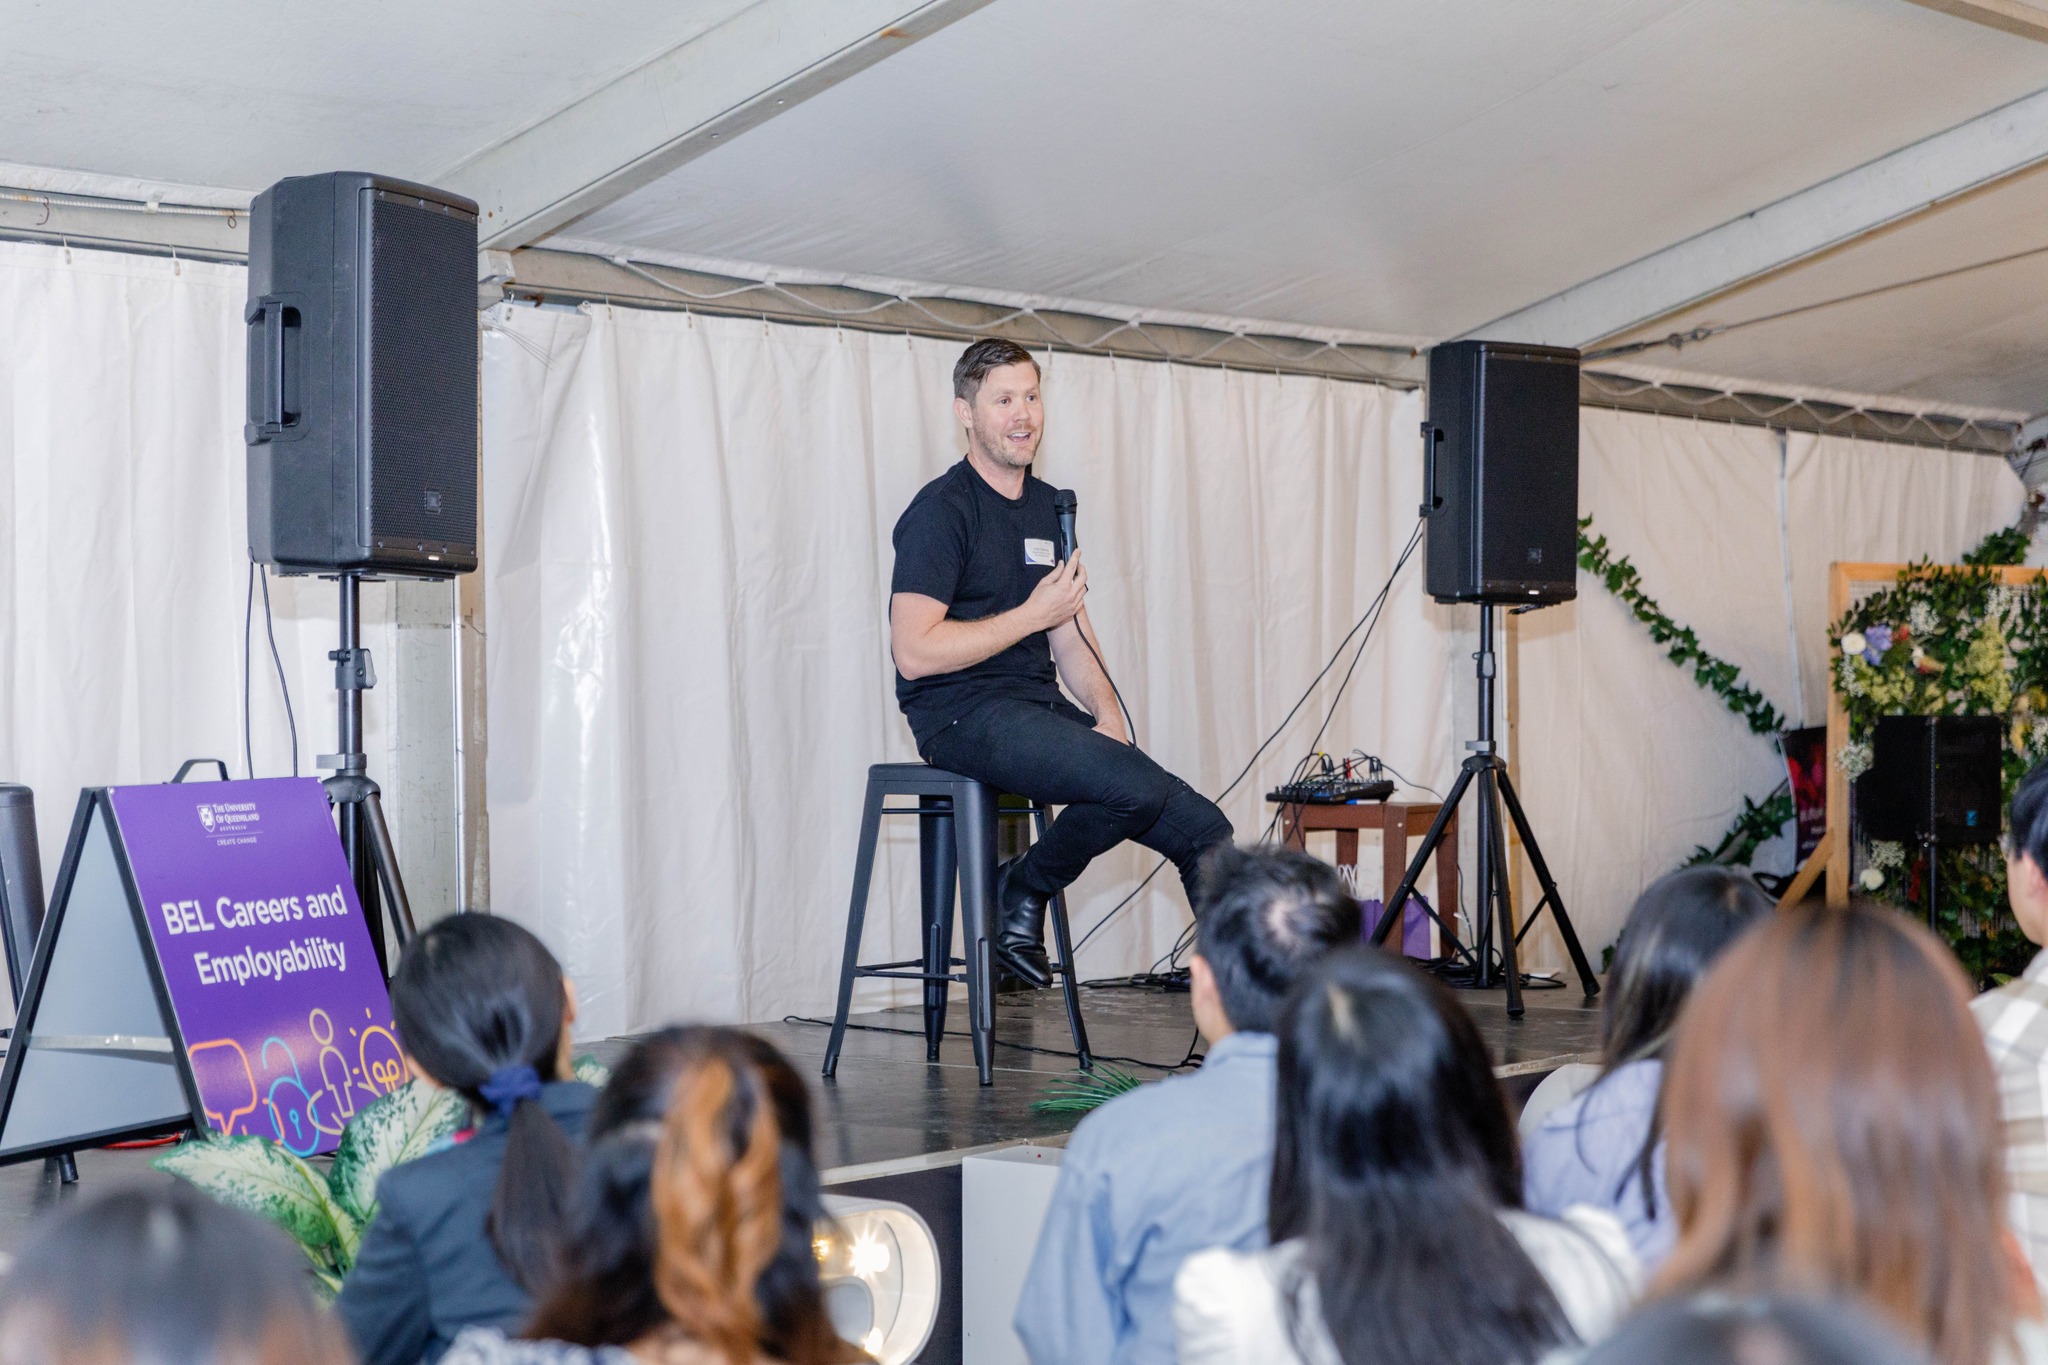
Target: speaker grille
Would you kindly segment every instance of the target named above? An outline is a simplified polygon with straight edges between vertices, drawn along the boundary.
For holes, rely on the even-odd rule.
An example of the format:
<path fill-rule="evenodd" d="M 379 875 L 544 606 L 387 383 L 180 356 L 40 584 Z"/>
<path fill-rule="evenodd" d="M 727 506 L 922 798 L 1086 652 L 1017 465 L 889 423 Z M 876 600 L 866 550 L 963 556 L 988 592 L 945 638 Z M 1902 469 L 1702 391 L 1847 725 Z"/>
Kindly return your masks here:
<path fill-rule="evenodd" d="M 475 524 L 477 364 L 474 270 L 477 236 L 474 220 L 397 194 L 366 190 L 368 221 L 366 262 L 368 323 L 366 394 L 367 486 L 361 489 L 364 543 L 371 547 L 438 550 L 450 544 L 467 545 Z"/>

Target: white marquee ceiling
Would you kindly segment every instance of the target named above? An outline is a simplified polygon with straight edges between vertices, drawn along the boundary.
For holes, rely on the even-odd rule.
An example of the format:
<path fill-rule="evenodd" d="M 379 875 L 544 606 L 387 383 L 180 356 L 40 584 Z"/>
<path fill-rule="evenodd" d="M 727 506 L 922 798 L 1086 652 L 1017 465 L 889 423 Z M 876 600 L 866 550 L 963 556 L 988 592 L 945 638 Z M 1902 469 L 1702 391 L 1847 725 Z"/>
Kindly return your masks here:
<path fill-rule="evenodd" d="M 2048 46 L 1895 0 L 997 0 L 567 227 L 563 235 L 621 248 L 1389 334 L 1454 336 L 2048 86 Z M 601 6 L 522 0 L 316 6 L 301 0 L 206 0 L 191 6 L 20 0 L 0 8 L 0 161 L 253 190 L 281 175 L 346 166 L 430 179 L 762 0 L 620 0 Z M 2033 413 L 2048 409 L 2048 254 L 2035 259 L 1641 358 L 1785 388 L 1811 386 Z M 2048 177 L 2020 178 L 1648 329 L 1738 320 L 2048 243 Z"/>

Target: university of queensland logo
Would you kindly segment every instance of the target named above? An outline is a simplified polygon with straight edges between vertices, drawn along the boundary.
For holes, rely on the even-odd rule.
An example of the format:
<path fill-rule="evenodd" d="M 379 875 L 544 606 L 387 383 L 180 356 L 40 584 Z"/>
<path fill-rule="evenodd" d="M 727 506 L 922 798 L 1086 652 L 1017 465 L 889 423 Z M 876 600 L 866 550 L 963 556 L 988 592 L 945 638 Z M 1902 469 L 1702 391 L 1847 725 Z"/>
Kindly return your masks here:
<path fill-rule="evenodd" d="M 205 831 L 210 834 L 216 830 L 216 820 L 213 810 L 209 805 L 202 804 L 197 807 L 198 816 L 201 824 Z"/>

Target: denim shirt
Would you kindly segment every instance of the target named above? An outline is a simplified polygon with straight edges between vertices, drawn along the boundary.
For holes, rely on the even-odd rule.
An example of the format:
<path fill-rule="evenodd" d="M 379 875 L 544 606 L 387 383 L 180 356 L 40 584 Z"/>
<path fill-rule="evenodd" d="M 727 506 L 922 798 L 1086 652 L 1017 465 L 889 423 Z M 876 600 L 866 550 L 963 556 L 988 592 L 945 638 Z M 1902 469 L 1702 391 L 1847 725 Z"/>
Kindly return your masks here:
<path fill-rule="evenodd" d="M 1087 1117 L 1071 1137 L 1018 1307 L 1014 1325 L 1035 1365 L 1174 1363 L 1173 1284 L 1183 1259 L 1212 1246 L 1255 1251 L 1267 1243 L 1267 1198 L 1273 1149 L 1277 1040 L 1269 1034 L 1239 1032 L 1212 1046 L 1201 1069 L 1122 1095 Z"/>
<path fill-rule="evenodd" d="M 1638 1160 L 1659 1100 L 1662 1062 L 1652 1059 L 1625 1064 L 1544 1117 L 1523 1142 L 1524 1206 L 1531 1212 L 1555 1217 L 1576 1203 L 1608 1210 L 1620 1219 L 1645 1270 L 1653 1270 L 1669 1254 L 1676 1235 L 1665 1189 L 1663 1144 L 1653 1154 L 1651 1173 L 1656 1215 L 1646 1212 Z"/>

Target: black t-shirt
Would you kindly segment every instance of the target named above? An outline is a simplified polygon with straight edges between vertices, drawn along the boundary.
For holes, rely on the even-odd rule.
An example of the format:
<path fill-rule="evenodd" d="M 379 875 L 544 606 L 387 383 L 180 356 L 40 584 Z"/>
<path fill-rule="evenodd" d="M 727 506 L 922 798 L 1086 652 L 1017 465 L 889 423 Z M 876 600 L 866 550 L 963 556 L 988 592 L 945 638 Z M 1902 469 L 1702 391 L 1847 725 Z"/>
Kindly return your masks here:
<path fill-rule="evenodd" d="M 892 593 L 916 593 L 947 604 L 948 620 L 980 620 L 1019 607 L 1056 562 L 1058 526 L 1051 485 L 1027 475 L 1022 496 L 1014 501 L 998 494 L 965 459 L 920 491 L 895 525 Z M 936 733 L 986 701 L 1007 696 L 1050 703 L 1060 696 L 1047 634 L 1038 631 L 978 665 L 911 681 L 897 674 L 897 697 L 921 748 Z"/>

